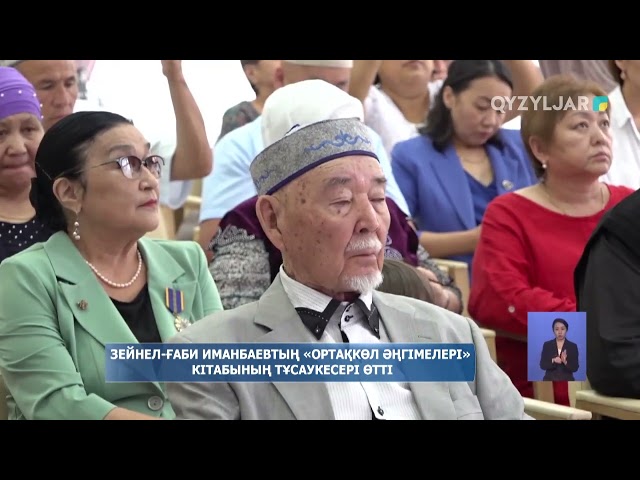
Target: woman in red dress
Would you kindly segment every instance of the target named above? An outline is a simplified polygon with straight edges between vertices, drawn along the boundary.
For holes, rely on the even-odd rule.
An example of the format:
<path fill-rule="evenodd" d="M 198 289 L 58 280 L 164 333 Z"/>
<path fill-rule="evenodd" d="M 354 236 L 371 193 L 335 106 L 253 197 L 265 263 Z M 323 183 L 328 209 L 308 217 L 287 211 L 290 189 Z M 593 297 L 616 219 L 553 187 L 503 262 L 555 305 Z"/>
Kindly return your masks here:
<path fill-rule="evenodd" d="M 496 341 L 498 362 L 524 397 L 533 397 L 532 384 L 527 381 L 527 318 L 529 312 L 571 312 L 577 309 L 573 281 L 573 272 L 589 238 L 604 213 L 631 193 L 631 188 L 603 184 L 600 179 L 611 167 L 611 136 L 609 128 L 609 109 L 595 109 L 599 102 L 593 98 L 607 95 L 597 84 L 564 76 L 555 76 L 548 79 L 534 92 L 522 116 L 521 133 L 540 183 L 499 197 L 490 203 L 483 219 L 479 243 L 474 257 L 469 308 L 470 315 L 483 327 L 495 329 L 498 333 Z M 568 382 L 554 382 L 555 403 L 569 405 Z"/>

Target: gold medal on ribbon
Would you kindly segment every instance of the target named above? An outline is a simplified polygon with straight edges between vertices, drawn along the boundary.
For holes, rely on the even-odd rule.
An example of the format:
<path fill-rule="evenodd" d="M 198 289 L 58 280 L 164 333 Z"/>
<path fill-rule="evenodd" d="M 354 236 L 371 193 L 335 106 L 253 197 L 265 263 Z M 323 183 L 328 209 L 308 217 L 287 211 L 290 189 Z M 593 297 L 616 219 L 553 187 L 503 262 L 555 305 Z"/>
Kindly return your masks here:
<path fill-rule="evenodd" d="M 175 289 L 167 288 L 165 292 L 165 300 L 167 308 L 171 311 L 174 316 L 174 325 L 177 331 L 181 331 L 190 325 L 189 320 L 180 316 L 184 308 L 184 295 L 182 291 Z"/>

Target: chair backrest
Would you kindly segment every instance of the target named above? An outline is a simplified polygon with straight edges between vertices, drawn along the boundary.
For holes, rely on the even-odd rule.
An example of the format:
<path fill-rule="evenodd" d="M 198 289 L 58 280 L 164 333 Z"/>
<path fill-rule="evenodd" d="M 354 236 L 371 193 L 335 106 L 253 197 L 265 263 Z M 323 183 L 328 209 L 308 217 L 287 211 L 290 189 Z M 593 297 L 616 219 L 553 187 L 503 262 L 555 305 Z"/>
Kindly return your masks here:
<path fill-rule="evenodd" d="M 452 278 L 456 285 L 460 289 L 462 296 L 463 308 L 462 315 L 468 317 L 468 303 L 470 292 L 470 285 L 469 272 L 467 263 L 463 262 L 445 259 L 434 258 L 434 260 L 440 269 L 447 273 Z"/>
<path fill-rule="evenodd" d="M 481 328 L 482 333 L 485 340 L 489 349 L 490 354 L 492 359 L 497 363 L 497 352 L 496 343 L 495 338 L 496 340 L 496 332 L 492 330 L 488 329 Z"/>

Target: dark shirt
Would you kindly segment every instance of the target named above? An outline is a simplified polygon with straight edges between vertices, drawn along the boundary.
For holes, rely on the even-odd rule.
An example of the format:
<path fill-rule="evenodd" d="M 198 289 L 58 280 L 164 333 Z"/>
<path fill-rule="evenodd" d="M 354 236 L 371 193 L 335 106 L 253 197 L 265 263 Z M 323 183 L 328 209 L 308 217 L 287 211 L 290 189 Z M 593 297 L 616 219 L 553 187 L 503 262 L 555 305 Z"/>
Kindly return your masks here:
<path fill-rule="evenodd" d="M 162 343 L 152 307 L 151 301 L 147 286 L 145 286 L 132 302 L 121 302 L 115 299 L 111 299 L 113 303 L 127 324 L 134 335 L 140 343 Z"/>
<path fill-rule="evenodd" d="M 495 178 L 493 180 L 488 186 L 484 185 L 467 172 L 465 171 L 469 185 L 474 205 L 474 210 L 476 225 L 481 225 L 483 217 L 489 203 L 498 196 L 498 191 Z"/>
<path fill-rule="evenodd" d="M 217 140 L 216 143 L 224 136 L 228 133 L 240 127 L 253 121 L 260 115 L 251 102 L 247 101 L 244 101 L 230 108 L 224 113 L 222 123 L 221 131 Z"/>
<path fill-rule="evenodd" d="M 0 221 L 0 262 L 26 249 L 36 243 L 41 242 L 45 242 L 52 234 L 48 228 L 37 218 L 35 218 L 24 223 L 12 223 Z"/>

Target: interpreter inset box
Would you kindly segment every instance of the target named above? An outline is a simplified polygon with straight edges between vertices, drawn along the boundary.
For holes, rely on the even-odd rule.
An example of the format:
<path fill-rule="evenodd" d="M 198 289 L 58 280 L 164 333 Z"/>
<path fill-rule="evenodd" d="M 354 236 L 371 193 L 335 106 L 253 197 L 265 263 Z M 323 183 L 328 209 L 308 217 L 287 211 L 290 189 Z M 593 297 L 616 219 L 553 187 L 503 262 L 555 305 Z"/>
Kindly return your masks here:
<path fill-rule="evenodd" d="M 528 312 L 528 336 L 527 340 L 528 368 L 528 381 L 586 381 L 586 312 Z"/>

